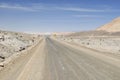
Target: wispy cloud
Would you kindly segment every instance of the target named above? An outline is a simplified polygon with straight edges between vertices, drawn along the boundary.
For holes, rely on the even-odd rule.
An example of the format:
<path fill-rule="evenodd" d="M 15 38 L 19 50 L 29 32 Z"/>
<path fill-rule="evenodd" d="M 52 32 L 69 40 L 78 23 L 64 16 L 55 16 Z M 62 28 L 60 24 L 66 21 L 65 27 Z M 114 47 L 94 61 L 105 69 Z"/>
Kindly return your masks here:
<path fill-rule="evenodd" d="M 68 11 L 72 11 L 81 12 L 104 12 L 105 10 L 92 9 L 84 8 L 80 8 L 68 7 L 57 7 L 57 9 Z"/>
<path fill-rule="evenodd" d="M 30 6 L 18 4 L 11 4 L 5 3 L 1 3 L 0 6 L 0 8 L 9 9 L 19 10 L 30 11 L 35 11 L 48 10 L 59 10 L 66 11 L 79 12 L 111 12 L 120 11 L 118 10 L 110 9 L 106 8 L 102 9 L 92 9 L 88 8 L 74 7 L 75 6 L 71 7 L 61 7 L 53 5 L 49 5 L 45 4 L 46 5 L 42 4 L 40 4 L 34 5 L 36 4 L 32 5 L 32 3 Z"/>
<path fill-rule="evenodd" d="M 73 17 L 77 17 L 84 18 L 93 18 L 102 17 L 104 16 L 98 15 L 73 15 Z"/>
<path fill-rule="evenodd" d="M 75 7 L 58 7 L 56 8 L 62 10 L 67 11 L 80 12 L 120 12 L 120 10 L 116 9 L 108 8 L 109 7 L 100 9 L 94 8 L 96 9 L 87 8 Z"/>
<path fill-rule="evenodd" d="M 34 11 L 36 10 L 30 7 L 23 6 L 16 4 L 12 5 L 14 4 L 10 4 L 2 3 L 0 4 L 0 8 L 7 9 L 12 9 L 19 10 L 30 11 Z"/>

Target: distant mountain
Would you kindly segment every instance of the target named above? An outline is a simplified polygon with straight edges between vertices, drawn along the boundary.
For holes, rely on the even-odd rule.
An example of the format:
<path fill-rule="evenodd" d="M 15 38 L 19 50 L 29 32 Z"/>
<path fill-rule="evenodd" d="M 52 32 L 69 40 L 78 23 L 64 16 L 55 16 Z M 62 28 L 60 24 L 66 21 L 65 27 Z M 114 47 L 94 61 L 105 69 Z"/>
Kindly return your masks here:
<path fill-rule="evenodd" d="M 100 37 L 105 36 L 120 36 L 120 32 L 109 32 L 101 30 L 99 31 L 93 30 L 95 31 L 89 31 L 77 32 L 67 35 L 67 37 L 86 37 L 90 36 L 88 37 L 92 36 L 90 37 L 97 36 L 102 36 Z"/>
<path fill-rule="evenodd" d="M 104 25 L 100 27 L 95 30 L 91 31 L 87 31 L 77 32 L 67 35 L 69 37 L 75 37 L 82 36 L 80 37 L 85 36 L 120 36 L 120 17 L 119 17 L 115 19 L 109 23 Z"/>
<path fill-rule="evenodd" d="M 102 31 L 113 32 L 120 32 L 120 17 L 119 17 L 115 19 L 109 23 L 102 26 L 96 29 L 99 31 L 102 30 Z"/>

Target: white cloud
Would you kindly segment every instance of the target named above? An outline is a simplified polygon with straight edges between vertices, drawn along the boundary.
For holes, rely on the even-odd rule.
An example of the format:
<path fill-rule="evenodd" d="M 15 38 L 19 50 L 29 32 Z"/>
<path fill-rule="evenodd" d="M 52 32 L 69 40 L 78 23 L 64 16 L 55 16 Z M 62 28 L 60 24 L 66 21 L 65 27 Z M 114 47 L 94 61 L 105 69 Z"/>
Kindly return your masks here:
<path fill-rule="evenodd" d="M 73 15 L 74 17 L 87 18 L 93 18 L 102 17 L 104 16 L 98 15 Z"/>
<path fill-rule="evenodd" d="M 116 9 L 109 8 L 97 9 L 84 8 L 76 7 L 57 7 L 56 9 L 64 10 L 67 11 L 80 12 L 120 12 L 120 10 Z"/>
<path fill-rule="evenodd" d="M 62 8 L 58 7 L 57 9 L 68 11 L 72 11 L 83 12 L 104 12 L 105 10 L 92 9 L 83 8 L 79 8 L 69 7 L 62 7 L 64 8 L 60 7 Z"/>
<path fill-rule="evenodd" d="M 80 12 L 111 12 L 120 11 L 118 10 L 105 8 L 103 9 L 93 9 L 87 8 L 73 7 L 61 7 L 53 5 L 41 4 L 36 4 L 32 5 L 32 4 L 28 6 L 24 6 L 19 4 L 13 4 L 1 3 L 0 6 L 0 8 L 9 9 L 19 10 L 30 11 L 35 11 L 48 10 L 58 10 L 67 11 Z"/>
<path fill-rule="evenodd" d="M 7 9 L 12 9 L 19 10 L 30 11 L 34 11 L 36 10 L 30 7 L 27 7 L 16 4 L 12 5 L 12 4 L 1 3 L 0 6 L 0 8 Z"/>

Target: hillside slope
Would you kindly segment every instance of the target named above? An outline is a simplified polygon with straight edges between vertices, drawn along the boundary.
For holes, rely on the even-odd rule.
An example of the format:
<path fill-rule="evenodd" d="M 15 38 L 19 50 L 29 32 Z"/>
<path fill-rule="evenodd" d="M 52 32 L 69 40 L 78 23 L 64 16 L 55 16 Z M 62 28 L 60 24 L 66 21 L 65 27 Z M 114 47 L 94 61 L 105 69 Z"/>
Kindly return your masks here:
<path fill-rule="evenodd" d="M 115 19 L 109 23 L 102 26 L 98 28 L 97 29 L 97 30 L 101 30 L 111 32 L 119 32 L 120 30 L 120 17 L 119 17 Z"/>
<path fill-rule="evenodd" d="M 17 53 L 21 51 L 26 49 L 28 47 L 34 44 L 35 41 L 36 43 L 36 41 L 35 37 L 36 39 L 35 35 L 23 33 L 15 32 L 8 31 L 4 31 L 0 30 L 0 61 L 4 59 L 5 58 L 7 58 L 11 56 L 12 54 Z"/>

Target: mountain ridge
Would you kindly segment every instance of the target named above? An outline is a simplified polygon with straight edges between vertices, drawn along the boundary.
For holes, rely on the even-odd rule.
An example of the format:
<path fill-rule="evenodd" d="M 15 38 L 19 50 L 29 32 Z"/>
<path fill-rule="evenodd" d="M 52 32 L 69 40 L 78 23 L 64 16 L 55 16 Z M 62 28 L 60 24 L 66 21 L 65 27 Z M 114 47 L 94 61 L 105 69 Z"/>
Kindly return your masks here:
<path fill-rule="evenodd" d="M 101 31 L 114 32 L 120 32 L 120 17 L 118 17 L 116 18 L 110 22 L 96 29 L 98 31 L 103 30 Z"/>

